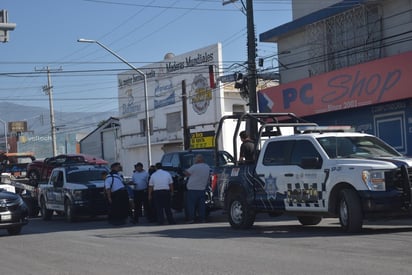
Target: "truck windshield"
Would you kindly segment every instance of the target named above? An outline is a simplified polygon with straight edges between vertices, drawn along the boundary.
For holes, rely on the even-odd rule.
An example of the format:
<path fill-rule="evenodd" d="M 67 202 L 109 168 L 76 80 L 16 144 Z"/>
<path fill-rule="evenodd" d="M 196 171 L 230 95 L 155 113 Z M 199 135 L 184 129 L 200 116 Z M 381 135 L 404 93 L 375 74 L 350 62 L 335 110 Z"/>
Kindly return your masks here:
<path fill-rule="evenodd" d="M 182 160 L 182 169 L 185 170 L 192 166 L 194 163 L 194 159 L 197 153 L 198 154 L 202 154 L 204 158 L 204 162 L 208 164 L 212 169 L 215 167 L 215 157 L 214 159 L 215 152 L 213 151 L 205 151 L 201 152 L 198 152 L 190 153 L 183 155 Z M 232 156 L 229 154 L 225 152 L 218 152 L 219 162 L 220 165 L 233 164 L 235 162 Z"/>
<path fill-rule="evenodd" d="M 379 139 L 375 137 L 371 136 L 330 136 L 328 137 L 321 137 L 317 139 L 320 144 L 331 159 L 340 158 L 363 158 L 386 157 L 392 157 L 401 156 L 401 154 L 391 147 Z"/>
<path fill-rule="evenodd" d="M 102 171 L 104 170 L 85 170 L 83 171 L 74 171 L 70 173 L 66 174 L 66 176 L 67 182 L 76 183 L 81 183 L 86 184 L 91 181 L 96 181 L 100 180 L 101 181 L 103 180 L 102 175 Z"/>

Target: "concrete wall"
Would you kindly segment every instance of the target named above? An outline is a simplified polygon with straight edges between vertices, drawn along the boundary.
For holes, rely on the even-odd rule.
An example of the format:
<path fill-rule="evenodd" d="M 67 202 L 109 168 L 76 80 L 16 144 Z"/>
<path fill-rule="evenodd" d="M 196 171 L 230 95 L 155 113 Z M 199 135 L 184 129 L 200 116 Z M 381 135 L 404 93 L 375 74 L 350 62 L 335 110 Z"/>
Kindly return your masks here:
<path fill-rule="evenodd" d="M 343 0 L 324 0 L 320 1 L 308 0 L 292 0 L 292 5 L 293 19 L 296 19 L 313 12 L 330 6 L 331 5 L 335 4 L 342 1 Z"/>

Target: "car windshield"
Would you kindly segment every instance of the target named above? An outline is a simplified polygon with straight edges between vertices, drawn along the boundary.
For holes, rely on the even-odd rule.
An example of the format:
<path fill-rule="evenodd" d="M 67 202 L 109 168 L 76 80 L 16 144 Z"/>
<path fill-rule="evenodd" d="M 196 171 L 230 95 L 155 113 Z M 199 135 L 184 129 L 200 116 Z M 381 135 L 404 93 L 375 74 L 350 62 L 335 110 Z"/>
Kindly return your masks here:
<path fill-rule="evenodd" d="M 321 137 L 317 139 L 329 157 L 333 159 L 338 158 L 363 158 L 386 157 L 392 157 L 401 156 L 401 154 L 391 147 L 379 139 L 375 137 L 371 136 L 330 136 L 328 137 Z"/>
<path fill-rule="evenodd" d="M 103 180 L 102 175 L 103 170 L 84 170 L 80 171 L 70 171 L 72 172 L 66 174 L 67 183 L 68 182 L 77 183 L 81 183 L 85 184 L 91 181 L 96 181 L 100 180 L 101 181 Z"/>

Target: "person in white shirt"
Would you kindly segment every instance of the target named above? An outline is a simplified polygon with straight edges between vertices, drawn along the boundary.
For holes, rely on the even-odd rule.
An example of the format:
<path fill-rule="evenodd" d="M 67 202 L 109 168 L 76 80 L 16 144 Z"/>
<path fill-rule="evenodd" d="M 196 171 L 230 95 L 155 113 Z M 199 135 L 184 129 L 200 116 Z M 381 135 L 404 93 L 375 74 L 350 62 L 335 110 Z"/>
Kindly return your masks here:
<path fill-rule="evenodd" d="M 132 176 L 132 180 L 134 184 L 133 197 L 134 201 L 134 205 L 133 222 L 137 224 L 139 220 L 139 216 L 142 216 L 142 206 L 144 210 L 144 215 L 147 220 L 151 221 L 150 213 L 151 213 L 148 201 L 148 192 L 147 194 L 148 186 L 148 182 L 149 176 L 148 172 L 143 169 L 143 164 L 139 162 L 134 166 L 135 169 Z"/>
<path fill-rule="evenodd" d="M 156 170 L 150 177 L 149 184 L 149 188 L 148 195 L 149 201 L 153 199 L 155 206 L 158 225 L 162 225 L 164 222 L 164 213 L 165 213 L 169 224 L 175 224 L 171 209 L 171 195 L 173 192 L 173 180 L 169 172 L 162 169 L 161 163 L 156 163 Z"/>

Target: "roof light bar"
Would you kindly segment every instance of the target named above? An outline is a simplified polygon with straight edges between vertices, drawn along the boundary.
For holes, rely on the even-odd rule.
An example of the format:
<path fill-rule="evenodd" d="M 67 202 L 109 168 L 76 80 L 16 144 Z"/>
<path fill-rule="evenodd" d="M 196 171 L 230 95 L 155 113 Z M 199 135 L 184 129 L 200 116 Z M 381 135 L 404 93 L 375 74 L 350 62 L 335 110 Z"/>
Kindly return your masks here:
<path fill-rule="evenodd" d="M 354 132 L 354 128 L 350 126 L 344 125 L 334 125 L 330 126 L 299 126 L 295 129 L 298 131 L 302 133 L 319 132 Z"/>

